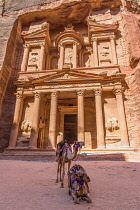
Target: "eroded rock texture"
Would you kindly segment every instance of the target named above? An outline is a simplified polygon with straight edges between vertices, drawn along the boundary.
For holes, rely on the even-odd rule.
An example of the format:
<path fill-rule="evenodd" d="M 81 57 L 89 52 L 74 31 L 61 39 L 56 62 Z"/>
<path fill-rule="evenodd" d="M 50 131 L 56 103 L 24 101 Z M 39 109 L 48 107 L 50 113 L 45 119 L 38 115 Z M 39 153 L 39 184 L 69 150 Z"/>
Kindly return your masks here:
<path fill-rule="evenodd" d="M 13 83 L 18 79 L 23 57 L 23 39 L 21 38 L 21 34 L 29 29 L 32 23 L 43 22 L 47 21 L 47 22 L 54 37 L 61 32 L 63 32 L 65 27 L 71 24 L 76 28 L 77 34 L 83 26 L 87 27 L 87 20 L 88 16 L 92 17 L 92 21 L 102 25 L 106 25 L 117 24 L 117 31 L 115 40 L 117 60 L 120 73 L 126 74 L 125 80 L 123 81 L 124 93 L 124 102 L 128 133 L 130 145 L 132 147 L 139 148 L 140 130 L 140 104 L 139 100 L 140 96 L 140 24 L 139 4 L 138 1 L 112 0 L 108 1 L 104 0 L 89 0 L 85 1 L 81 0 L 34 0 L 30 1 L 26 0 L 0 0 L 0 106 L 1 117 L 0 120 L 0 149 L 2 150 L 8 146 L 13 119 L 14 114 L 16 97 L 15 97 L 14 93 L 16 93 L 16 87 Z M 84 111 L 88 113 L 85 117 L 87 123 L 84 128 L 87 129 L 89 118 L 95 127 L 95 111 L 91 116 L 87 106 Z M 95 149 L 97 145 L 96 138 L 96 131 L 93 135 L 94 142 L 88 142 L 89 134 L 85 134 L 85 140 L 90 147 Z M 100 55 L 105 57 L 108 53 L 107 50 L 108 45 Z M 87 36 L 88 41 L 88 35 L 81 30 L 82 36 Z M 107 101 L 113 95 L 107 95 Z M 91 67 L 87 61 L 86 67 Z M 111 103 L 114 104 L 116 103 L 114 98 Z M 91 107 L 91 102 L 87 102 Z M 105 109 L 108 110 L 108 109 L 105 104 Z M 32 79 L 32 75 L 30 75 L 30 79 Z M 119 128 L 115 133 L 119 132 Z M 104 32 L 100 31 L 102 35 Z M 105 129 L 105 122 L 104 123 L 104 129 Z M 106 130 L 104 130 L 105 134 L 106 135 Z M 105 118 L 103 121 L 107 121 Z M 49 116 L 46 117 L 48 120 Z M 52 48 L 54 47 L 52 43 Z M 102 47 L 101 42 L 100 45 Z"/>

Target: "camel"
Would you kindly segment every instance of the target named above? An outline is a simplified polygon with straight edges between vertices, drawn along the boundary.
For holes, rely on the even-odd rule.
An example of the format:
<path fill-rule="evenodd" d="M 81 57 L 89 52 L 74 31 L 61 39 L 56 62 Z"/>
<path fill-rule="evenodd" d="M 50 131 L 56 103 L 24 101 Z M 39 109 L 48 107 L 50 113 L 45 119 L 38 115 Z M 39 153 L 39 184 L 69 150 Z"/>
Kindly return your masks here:
<path fill-rule="evenodd" d="M 69 171 L 72 160 L 73 160 L 77 157 L 78 151 L 78 149 L 82 147 L 84 144 L 84 142 L 75 142 L 73 146 L 73 153 L 71 147 L 68 143 L 67 141 L 62 141 L 57 144 L 57 149 L 56 153 L 58 160 L 57 158 L 58 166 L 57 171 L 57 175 L 56 184 L 58 181 L 58 177 L 60 174 L 61 188 L 65 187 L 64 186 L 64 182 L 65 170 L 65 163 L 69 162 L 68 163 L 68 171 Z M 62 177 L 61 174 L 61 169 L 62 171 Z"/>
<path fill-rule="evenodd" d="M 85 170 L 82 166 L 78 165 L 75 164 L 69 171 L 68 173 L 69 187 L 69 195 L 72 195 L 72 197 L 74 201 L 75 204 L 79 204 L 81 199 L 84 200 L 85 200 L 89 203 L 93 202 L 92 201 L 90 197 L 89 196 L 89 189 L 88 182 L 90 182 L 90 179 Z"/>

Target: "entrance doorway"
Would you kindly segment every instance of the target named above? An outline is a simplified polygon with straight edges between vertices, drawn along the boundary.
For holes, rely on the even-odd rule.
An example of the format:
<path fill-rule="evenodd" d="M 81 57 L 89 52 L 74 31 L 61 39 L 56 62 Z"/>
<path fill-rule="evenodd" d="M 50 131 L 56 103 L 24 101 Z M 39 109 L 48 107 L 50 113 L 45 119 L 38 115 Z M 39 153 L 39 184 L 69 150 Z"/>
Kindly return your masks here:
<path fill-rule="evenodd" d="M 77 114 L 64 114 L 64 140 L 67 140 L 69 144 L 73 144 L 75 140 L 76 142 L 77 140 Z"/>

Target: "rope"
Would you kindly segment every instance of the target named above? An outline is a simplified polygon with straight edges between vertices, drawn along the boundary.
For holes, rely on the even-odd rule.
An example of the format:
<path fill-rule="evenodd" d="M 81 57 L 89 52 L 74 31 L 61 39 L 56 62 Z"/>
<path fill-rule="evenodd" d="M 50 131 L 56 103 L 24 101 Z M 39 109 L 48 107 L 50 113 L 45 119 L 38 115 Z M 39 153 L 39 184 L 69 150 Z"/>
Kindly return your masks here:
<path fill-rule="evenodd" d="M 79 153 L 77 155 L 76 159 L 74 161 L 76 162 L 77 161 L 81 151 L 81 148 L 79 148 Z"/>

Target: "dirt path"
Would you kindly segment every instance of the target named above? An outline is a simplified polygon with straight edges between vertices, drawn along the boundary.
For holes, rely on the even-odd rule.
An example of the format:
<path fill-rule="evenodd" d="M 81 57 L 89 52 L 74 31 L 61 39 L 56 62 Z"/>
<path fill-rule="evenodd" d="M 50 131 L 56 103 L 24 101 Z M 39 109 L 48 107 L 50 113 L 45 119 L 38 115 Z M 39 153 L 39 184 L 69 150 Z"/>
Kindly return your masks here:
<path fill-rule="evenodd" d="M 90 193 L 93 203 L 89 204 L 83 201 L 78 205 L 74 204 L 72 198 L 68 195 L 67 180 L 67 176 L 65 176 L 65 188 L 60 188 L 60 183 L 55 184 L 56 175 L 56 171 L 57 163 L 55 162 L 28 161 L 6 160 L 0 160 L 0 210 L 69 210 L 74 210 L 78 209 L 83 210 L 89 209 L 100 210 L 140 210 L 140 163 L 136 162 L 112 161 L 80 161 L 76 164 L 81 164 L 86 170 L 91 179 L 90 185 Z"/>

